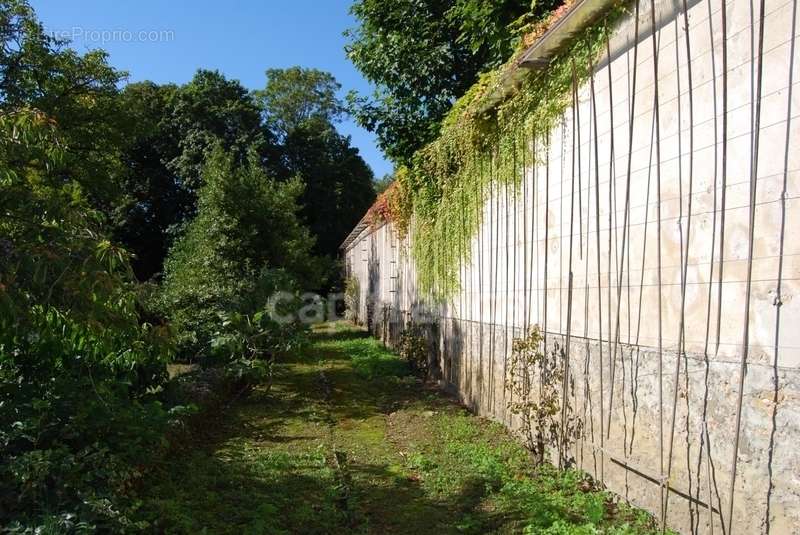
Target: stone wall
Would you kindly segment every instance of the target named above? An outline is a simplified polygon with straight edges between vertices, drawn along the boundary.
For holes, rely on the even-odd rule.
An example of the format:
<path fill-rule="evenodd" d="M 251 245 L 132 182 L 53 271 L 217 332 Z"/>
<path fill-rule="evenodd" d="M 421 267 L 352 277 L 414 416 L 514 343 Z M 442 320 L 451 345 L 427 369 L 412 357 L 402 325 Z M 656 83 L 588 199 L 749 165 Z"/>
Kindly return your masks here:
<path fill-rule="evenodd" d="M 580 85 L 576 101 L 547 139 L 523 147 L 540 164 L 526 167 L 520 188 L 493 191 L 483 210 L 481 230 L 471 241 L 471 261 L 459 269 L 461 291 L 445 303 L 433 303 L 418 292 L 408 239 L 400 239 L 391 224 L 363 229 L 344 251 L 348 271 L 360 282 L 359 319 L 391 344 L 410 321 L 428 324 L 441 381 L 475 411 L 519 429 L 519 420 L 509 412 L 510 391 L 506 384 L 512 340 L 538 324 L 549 344 L 569 348 L 567 403 L 584 424 L 580 439 L 570 446 L 569 458 L 617 493 L 661 517 L 666 509 L 667 525 L 685 533 L 727 533 L 793 533 L 800 530 L 800 301 L 796 298 L 800 276 L 800 165 L 797 79 L 797 0 L 764 2 L 763 79 L 759 80 L 759 2 L 711 0 L 688 2 L 689 59 L 687 55 L 683 2 L 658 0 L 656 37 L 658 45 L 656 83 L 649 3 L 641 2 L 638 39 L 633 14 L 619 23 L 610 41 L 610 53 L 599 60 L 592 82 Z M 734 467 L 733 518 L 729 524 L 730 486 Z M 723 76 L 723 43 L 727 50 L 727 81 Z M 722 32 L 722 6 L 727 12 L 727 30 Z M 737 446 L 737 413 L 742 415 Z"/>

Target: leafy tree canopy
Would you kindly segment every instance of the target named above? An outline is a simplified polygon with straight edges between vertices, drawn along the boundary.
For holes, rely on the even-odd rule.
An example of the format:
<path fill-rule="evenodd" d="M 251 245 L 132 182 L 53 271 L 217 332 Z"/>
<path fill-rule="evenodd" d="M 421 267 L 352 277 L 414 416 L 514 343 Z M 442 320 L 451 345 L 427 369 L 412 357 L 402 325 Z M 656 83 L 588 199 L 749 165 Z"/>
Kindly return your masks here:
<path fill-rule="evenodd" d="M 166 262 L 163 295 L 164 307 L 173 324 L 181 335 L 184 349 L 201 350 L 207 346 L 219 326 L 221 315 L 232 312 L 251 313 L 266 302 L 268 296 L 287 280 L 293 279 L 302 287 L 316 287 L 319 277 L 319 263 L 310 255 L 314 239 L 297 218 L 297 199 L 304 188 L 300 180 L 278 181 L 269 177 L 259 161 L 258 152 L 251 150 L 245 163 L 237 163 L 237 156 L 217 145 L 210 154 L 203 175 L 204 185 L 200 188 L 197 215 L 174 245 Z M 278 270 L 290 275 L 285 277 L 274 275 Z"/>
<path fill-rule="evenodd" d="M 278 176 L 285 180 L 296 176 L 306 185 L 298 201 L 302 204 L 301 216 L 316 238 L 315 252 L 332 260 L 336 256 L 340 243 L 376 198 L 372 183 L 373 173 L 350 142 L 350 138 L 337 133 L 335 124 L 343 115 L 343 105 L 336 95 L 340 87 L 332 75 L 315 69 L 293 68 L 267 70 L 268 81 L 265 89 L 258 92 L 267 123 L 273 127 L 281 140 Z"/>
<path fill-rule="evenodd" d="M 249 151 L 254 151 L 263 157 L 268 150 L 270 135 L 261 122 L 261 111 L 253 95 L 237 80 L 228 80 L 220 72 L 200 69 L 190 83 L 178 88 L 172 103 L 171 115 L 168 119 L 172 128 L 176 130 L 179 141 L 179 154 L 168 162 L 168 167 L 178 176 L 185 187 L 193 192 L 201 186 L 202 169 L 207 155 L 212 147 L 219 144 L 239 162 L 247 161 Z"/>
<path fill-rule="evenodd" d="M 300 179 L 305 185 L 298 201 L 302 207 L 301 221 L 308 225 L 316 239 L 315 253 L 334 257 L 342 238 L 371 203 L 371 171 L 347 138 L 337 133 L 335 127 L 343 112 L 343 105 L 336 95 L 339 85 L 331 74 L 314 69 L 292 68 L 267 70 L 268 82 L 263 90 L 250 92 L 237 81 L 227 79 L 217 71 L 198 71 L 192 81 L 183 86 L 158 86 L 149 82 L 128 85 L 122 93 L 122 108 L 135 126 L 123 154 L 125 203 L 117 220 L 117 237 L 137 254 L 133 265 L 140 280 L 145 280 L 162 271 L 163 259 L 180 227 L 195 213 L 197 190 L 203 186 L 203 166 L 211 148 L 218 145 L 239 165 L 254 155 L 270 174 L 281 180 Z"/>
<path fill-rule="evenodd" d="M 480 74 L 497 66 L 510 56 L 516 44 L 516 27 L 562 3 L 557 0 L 357 0 L 351 9 L 359 25 L 345 33 L 349 40 L 346 51 L 350 59 L 366 78 L 378 87 L 372 96 L 351 94 L 348 99 L 360 124 L 376 133 L 381 147 L 389 157 L 399 163 L 408 163 L 416 150 L 436 137 L 440 122 L 456 100 L 476 82 Z"/>
<path fill-rule="evenodd" d="M 173 84 L 157 85 L 149 81 L 126 85 L 120 96 L 121 104 L 132 126 L 126 147 L 121 156 L 123 166 L 122 185 L 124 196 L 114 217 L 114 237 L 134 253 L 133 265 L 137 278 L 143 281 L 162 271 L 163 262 L 176 229 L 194 210 L 194 193 L 185 187 L 179 176 L 166 165 L 180 155 L 179 134 L 169 121 L 173 100 L 179 88 Z"/>
<path fill-rule="evenodd" d="M 297 128 L 308 127 L 313 123 L 319 128 L 324 128 L 337 122 L 342 116 L 344 108 L 336 93 L 342 88 L 331 74 L 323 71 L 296 66 L 285 69 L 270 69 L 266 71 L 267 81 L 266 88 L 255 93 L 265 113 L 267 126 L 280 138 L 284 138 Z"/>
<path fill-rule="evenodd" d="M 48 36 L 27 2 L 20 0 L 10 0 L 0 3 L 0 110 L 9 111 L 26 107 L 40 110 L 57 123 L 67 152 L 75 157 L 68 160 L 70 166 L 60 171 L 81 184 L 93 205 L 108 214 L 119 199 L 121 192 L 118 178 L 120 170 L 119 153 L 127 135 L 126 123 L 122 118 L 117 97 L 119 84 L 125 79 L 126 73 L 113 69 L 107 62 L 107 54 L 101 50 L 94 50 L 81 55 L 66 46 L 67 42 Z"/>
<path fill-rule="evenodd" d="M 239 162 L 245 161 L 249 150 L 255 151 L 266 165 L 275 159 L 269 130 L 263 125 L 260 111 L 252 94 L 237 81 L 227 79 L 217 71 L 199 70 L 191 81 L 183 86 L 159 85 L 149 82 L 130 84 L 121 92 L 120 107 L 132 127 L 122 154 L 124 202 L 115 217 L 115 235 L 135 253 L 134 267 L 139 280 L 146 280 L 161 272 L 168 249 L 183 224 L 195 214 L 197 191 L 202 185 L 202 168 L 210 149 L 219 144 Z"/>

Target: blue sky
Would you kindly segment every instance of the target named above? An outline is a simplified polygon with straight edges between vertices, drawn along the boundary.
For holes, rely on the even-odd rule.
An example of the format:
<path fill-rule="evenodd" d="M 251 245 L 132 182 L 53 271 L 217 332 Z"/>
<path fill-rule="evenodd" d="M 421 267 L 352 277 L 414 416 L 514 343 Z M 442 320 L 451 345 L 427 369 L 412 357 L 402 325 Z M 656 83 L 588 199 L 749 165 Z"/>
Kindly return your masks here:
<path fill-rule="evenodd" d="M 247 87 L 252 89 L 264 87 L 266 68 L 298 65 L 330 71 L 342 85 L 342 98 L 350 88 L 367 93 L 371 88 L 345 56 L 343 31 L 355 25 L 348 11 L 350 0 L 313 0 L 267 1 L 149 0 L 126 1 L 116 0 L 31 0 L 32 4 L 43 24 L 50 31 L 73 38 L 73 47 L 80 51 L 101 47 L 109 52 L 111 64 L 130 73 L 130 81 L 151 80 L 158 83 L 186 83 L 198 68 L 218 69 L 228 77 L 240 80 Z M 374 136 L 349 120 L 340 125 L 340 131 L 350 136 L 378 179 L 393 168 L 377 147 Z"/>

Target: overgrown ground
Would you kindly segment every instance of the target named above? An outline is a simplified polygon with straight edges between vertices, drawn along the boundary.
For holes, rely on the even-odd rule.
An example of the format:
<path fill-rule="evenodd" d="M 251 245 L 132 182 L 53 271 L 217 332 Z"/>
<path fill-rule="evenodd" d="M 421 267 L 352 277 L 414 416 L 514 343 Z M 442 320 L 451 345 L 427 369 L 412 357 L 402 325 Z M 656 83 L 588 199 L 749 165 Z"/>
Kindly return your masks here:
<path fill-rule="evenodd" d="M 247 534 L 382 533 L 436 534 L 459 533 L 652 533 L 657 531 L 649 515 L 632 509 L 597 489 L 578 472 L 557 473 L 550 467 L 535 469 L 525 451 L 500 426 L 476 417 L 409 374 L 405 364 L 363 332 L 338 322 L 316 329 L 311 347 L 291 361 L 279 365 L 272 389 L 262 388 L 203 425 L 141 489 L 143 511 L 157 531 L 171 533 Z"/>

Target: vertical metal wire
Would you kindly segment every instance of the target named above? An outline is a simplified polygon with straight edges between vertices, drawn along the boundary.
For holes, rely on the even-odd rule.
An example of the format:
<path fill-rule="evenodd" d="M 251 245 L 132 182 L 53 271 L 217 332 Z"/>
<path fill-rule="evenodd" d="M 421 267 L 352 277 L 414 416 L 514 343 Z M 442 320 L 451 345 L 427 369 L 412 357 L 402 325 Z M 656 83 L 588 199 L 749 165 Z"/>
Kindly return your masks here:
<path fill-rule="evenodd" d="M 599 144 L 594 66 L 591 57 L 589 59 L 590 89 L 594 123 L 594 150 L 595 172 L 595 211 L 596 251 L 598 314 L 598 354 L 599 402 L 600 416 L 599 420 L 600 428 L 600 483 L 604 485 L 604 388 L 603 374 L 602 311 L 601 262 L 600 231 L 600 196 L 599 177 L 600 173 L 599 160 Z M 610 53 L 607 59 L 611 63 Z M 606 38 L 608 30 L 606 27 Z"/>
<path fill-rule="evenodd" d="M 721 187 L 720 210 L 720 254 L 718 268 L 717 314 L 716 323 L 716 351 L 719 350 L 721 330 L 722 297 L 724 276 L 725 240 L 726 199 L 727 187 L 727 154 L 728 132 L 728 70 L 727 37 L 727 1 L 723 0 L 721 11 L 722 57 L 722 126 Z"/>
<path fill-rule="evenodd" d="M 785 233 L 786 227 L 786 202 L 788 191 L 788 181 L 789 157 L 791 144 L 792 108 L 794 69 L 797 15 L 798 1 L 793 1 L 791 41 L 789 59 L 786 124 L 783 181 L 781 195 L 781 210 L 779 238 L 779 260 L 777 274 L 776 295 L 774 304 L 776 308 L 775 319 L 774 349 L 773 364 L 773 399 L 772 428 L 768 450 L 768 470 L 770 487 L 767 494 L 764 521 L 766 532 L 770 532 L 771 523 L 770 516 L 772 489 L 772 459 L 774 455 L 774 439 L 777 428 L 777 416 L 780 389 L 778 371 L 780 334 L 782 302 Z"/>
<path fill-rule="evenodd" d="M 607 320 L 608 324 L 607 347 L 607 354 L 609 361 L 612 357 L 611 334 L 611 309 L 612 305 L 611 292 L 612 284 L 611 280 L 612 252 L 612 228 L 613 206 L 615 163 L 615 141 L 613 84 L 611 64 L 610 36 L 606 31 L 606 51 L 608 59 L 607 63 L 610 127 L 609 175 L 608 198 L 608 228 L 607 269 Z M 601 404 L 601 418 L 606 419 L 603 413 L 603 404 Z M 606 395 L 601 385 L 601 397 Z M 607 410 L 610 419 L 611 410 L 609 406 Z M 602 323 L 602 312 L 599 322 Z M 601 382 L 603 377 L 601 369 Z M 610 371 L 610 361 L 608 367 Z"/>
<path fill-rule="evenodd" d="M 589 275 L 590 253 L 591 200 L 592 192 L 592 150 L 594 139 L 593 135 L 597 130 L 595 119 L 596 115 L 594 108 L 594 102 L 590 96 L 589 105 L 590 109 L 587 148 L 588 154 L 586 224 L 586 254 L 584 260 L 584 309 L 583 328 L 584 348 L 583 391 L 583 402 L 582 421 L 587 423 L 587 411 L 593 411 L 589 373 L 591 366 L 591 347 L 589 333 L 590 290 Z M 581 433 L 580 468 L 584 468 L 583 460 L 586 435 L 585 431 Z M 594 423 L 590 416 L 588 423 L 591 444 L 594 444 Z M 597 452 L 592 448 L 593 473 L 597 474 Z M 588 56 L 588 75 L 593 78 L 594 74 L 591 55 Z"/>
<path fill-rule="evenodd" d="M 509 246 L 509 220 L 510 216 L 509 211 L 509 187 L 514 187 L 513 197 L 514 207 L 513 211 L 514 217 L 514 259 L 516 259 L 516 181 L 517 164 L 516 143 L 516 136 L 512 133 L 512 178 L 511 183 L 505 185 L 505 208 L 506 215 L 504 232 L 506 240 L 505 248 L 506 288 L 505 324 L 504 335 L 503 364 L 503 377 L 504 379 L 507 371 L 507 363 L 509 348 L 509 305 L 511 308 L 511 312 L 515 314 L 515 307 L 513 301 L 510 300 L 509 289 L 509 259 L 510 255 Z M 516 264 L 514 264 L 514 277 L 516 273 Z M 514 287 L 516 282 L 514 279 Z"/>
<path fill-rule="evenodd" d="M 526 215 L 527 189 L 525 158 L 526 151 L 525 132 L 525 126 L 520 124 L 521 134 L 521 151 L 522 181 L 521 185 L 522 191 L 523 222 L 522 224 L 524 237 L 527 233 L 527 219 Z M 522 312 L 523 318 L 522 323 L 521 336 L 524 336 L 527 323 L 528 313 L 525 289 L 526 285 L 525 266 L 525 261 L 523 261 L 522 275 L 523 281 L 523 299 L 521 302 L 523 310 Z M 517 234 L 517 217 L 516 213 L 517 207 L 516 189 L 514 201 L 515 211 L 514 236 L 515 235 L 514 255 L 516 260 L 517 250 L 518 246 L 516 238 Z M 527 259 L 527 241 L 523 237 L 523 258 Z M 513 403 L 513 387 L 510 391 L 509 403 Z M 517 264 L 515 259 L 514 265 L 515 275 L 515 286 L 516 284 L 516 268 Z M 513 412 L 509 417 L 510 421 L 513 422 Z M 513 351 L 513 336 L 512 338 L 512 353 Z M 516 309 L 516 296 L 514 304 Z M 512 335 L 517 331 L 512 330 Z"/>
<path fill-rule="evenodd" d="M 658 84 L 659 79 L 658 58 L 659 44 L 657 34 L 655 15 L 655 0 L 650 0 L 651 21 L 651 39 L 653 51 L 654 105 L 655 138 L 656 148 L 656 206 L 657 228 L 656 232 L 657 240 L 657 290 L 658 312 L 658 372 L 659 434 L 658 442 L 659 446 L 659 475 L 663 477 L 664 469 L 663 390 L 663 347 L 662 324 L 662 260 L 661 227 L 662 220 L 661 209 L 661 156 L 660 133 L 660 108 Z M 665 488 L 663 478 L 660 483 L 660 503 L 664 503 Z M 664 525 L 665 520 L 662 507 L 661 524 Z"/>
<path fill-rule="evenodd" d="M 578 228 L 582 229 L 583 225 L 582 200 L 582 180 L 580 171 L 581 169 L 581 154 L 580 149 L 581 145 L 580 128 L 580 114 L 576 68 L 575 63 L 573 58 L 572 62 L 574 101 L 574 122 L 573 135 L 575 138 L 574 145 L 577 149 L 577 164 L 578 172 L 577 176 L 578 198 L 578 204 L 579 208 L 578 212 L 579 224 Z M 583 257 L 583 237 L 581 232 L 579 232 L 579 253 L 581 260 Z M 573 161 L 573 168 L 576 163 Z M 575 157 L 573 152 L 573 160 Z"/>
<path fill-rule="evenodd" d="M 632 83 L 629 123 L 628 142 L 628 157 L 626 177 L 625 203 L 622 240 L 617 287 L 617 299 L 614 344 L 614 348 L 611 357 L 611 370 L 610 374 L 611 388 L 609 396 L 609 411 L 607 431 L 610 438 L 611 413 L 612 415 L 617 348 L 619 340 L 622 279 L 627 238 L 627 229 L 630 206 L 630 193 L 632 166 L 632 157 L 636 95 L 636 88 L 638 65 L 639 5 L 639 1 L 637 0 L 635 6 L 635 23 L 634 34 L 637 39 L 634 45 Z"/>
<path fill-rule="evenodd" d="M 480 267 L 481 254 L 480 245 L 480 218 L 470 210 L 466 217 L 475 217 L 475 222 L 471 227 L 477 229 L 473 244 L 473 238 L 466 239 L 466 246 L 470 250 L 469 277 L 469 288 L 466 298 L 466 305 L 468 320 L 467 326 L 469 335 L 468 352 L 465 356 L 464 365 L 465 380 L 469 386 L 470 396 L 472 392 L 472 369 L 475 341 L 476 337 L 474 332 L 476 315 L 475 310 L 476 283 L 475 279 Z M 473 161 L 474 185 L 476 204 L 480 203 L 479 188 L 481 163 L 480 156 L 474 154 Z"/>
<path fill-rule="evenodd" d="M 497 349 L 496 333 L 497 319 L 497 303 L 499 268 L 499 217 L 500 213 L 499 206 L 499 202 L 500 196 L 499 191 L 494 191 L 495 200 L 494 215 L 495 234 L 494 239 L 494 271 L 492 299 L 492 344 L 490 354 L 489 384 L 494 385 L 494 380 L 495 360 Z M 495 169 L 494 182 L 496 182 L 498 190 L 500 186 L 499 178 L 500 172 L 500 164 L 498 153 L 495 151 Z M 492 411 L 494 411 L 495 401 L 495 390 L 492 386 L 490 393 L 490 398 L 489 402 Z"/>
<path fill-rule="evenodd" d="M 479 370 L 478 379 L 479 399 L 482 399 L 482 374 L 483 364 L 484 336 L 483 291 L 483 259 L 485 256 L 484 248 L 485 242 L 484 232 L 480 230 L 483 226 L 483 220 L 482 213 L 485 197 L 484 182 L 485 184 L 484 161 L 482 158 L 480 162 L 479 184 L 478 184 L 480 192 L 475 208 L 479 231 L 479 251 L 478 274 L 478 291 L 477 295 L 478 299 L 479 317 L 478 329 L 479 345 Z"/>
<path fill-rule="evenodd" d="M 561 433 L 559 463 L 559 468 L 564 468 L 566 461 L 567 440 L 566 433 L 566 422 L 567 408 L 569 403 L 568 398 L 568 391 L 570 367 L 571 321 L 573 278 L 573 274 L 570 269 L 568 276 L 567 317 L 566 337 L 563 370 L 562 393 L 561 422 Z"/>
<path fill-rule="evenodd" d="M 629 254 L 625 256 L 625 248 L 629 245 L 630 239 L 627 234 L 628 228 L 629 203 L 624 204 L 625 219 L 623 221 L 622 252 L 620 253 L 618 198 L 615 181 L 615 192 L 613 210 L 614 217 L 615 261 L 615 274 L 618 273 L 616 284 L 617 295 L 616 306 L 617 310 L 615 326 L 616 335 L 614 339 L 613 364 L 615 371 L 618 356 L 621 368 L 620 389 L 622 437 L 623 448 L 622 453 L 624 461 L 626 455 L 624 445 L 627 441 L 628 434 L 627 415 L 625 395 L 626 389 L 625 350 L 619 347 L 621 340 L 621 327 L 622 319 L 620 314 L 622 301 L 623 279 L 626 275 L 625 267 L 630 268 Z M 636 79 L 631 77 L 631 58 L 630 53 L 626 54 L 627 72 L 626 80 L 627 84 L 626 91 L 630 102 L 636 91 Z M 624 496 L 628 500 L 629 492 L 629 472 L 624 471 Z M 628 108 L 628 116 L 629 126 L 634 123 L 635 115 L 632 108 Z M 633 64 L 636 71 L 638 61 L 634 52 Z M 628 289 L 626 295 L 629 299 L 629 274 L 625 285 Z M 615 391 L 616 381 L 613 381 L 611 394 L 612 398 Z M 632 150 L 628 150 L 628 161 L 632 160 Z M 634 43 L 634 48 L 638 43 L 638 31 Z M 613 409 L 613 402 L 609 405 Z"/>
<path fill-rule="evenodd" d="M 545 249 L 544 268 L 544 285 L 543 308 L 543 343 L 544 351 L 547 351 L 548 319 L 548 283 L 549 237 L 549 204 L 550 174 L 550 141 L 551 143 L 550 133 L 548 133 L 548 137 L 545 143 L 545 202 L 544 209 L 545 213 L 544 222 L 545 231 L 544 244 Z M 540 397 L 542 394 L 543 389 L 542 378 L 542 365 L 540 362 Z"/>
<path fill-rule="evenodd" d="M 461 229 L 459 243 L 459 281 L 460 285 L 459 306 L 459 328 L 458 332 L 461 339 L 459 361 L 459 376 L 466 353 L 464 349 L 466 336 L 464 331 L 465 321 L 465 303 L 468 291 L 466 277 L 467 269 L 466 260 L 468 256 L 467 251 L 468 244 L 466 234 L 466 198 L 465 194 L 466 182 L 463 180 L 458 184 L 461 201 L 460 212 L 460 223 Z M 470 162 L 470 172 L 474 172 L 474 155 Z M 451 372 L 451 383 L 453 383 Z"/>
<path fill-rule="evenodd" d="M 689 152 L 687 222 L 685 250 L 682 250 L 680 319 L 679 325 L 678 342 L 674 379 L 674 389 L 666 480 L 667 487 L 663 505 L 665 521 L 668 511 L 670 480 L 672 465 L 675 429 L 677 419 L 678 383 L 680 374 L 681 358 L 686 358 L 685 345 L 685 317 L 686 293 L 688 270 L 688 260 L 691 238 L 692 208 L 693 183 L 694 147 L 694 115 L 693 82 L 691 60 L 690 32 L 687 1 L 683 0 L 683 13 L 685 44 L 687 61 L 689 130 Z M 662 532 L 666 531 L 666 526 L 662 523 Z M 679 202 L 682 207 L 683 200 L 679 197 Z M 688 404 L 688 391 L 686 395 Z"/>
<path fill-rule="evenodd" d="M 536 315 L 537 321 L 540 317 L 539 309 L 540 303 L 538 288 L 539 284 L 539 256 L 539 227 L 537 219 L 538 185 L 537 179 L 539 175 L 538 166 L 538 161 L 536 156 L 537 144 L 536 130 L 532 128 L 531 137 L 532 194 L 531 197 L 531 205 L 532 209 L 531 220 L 531 240 L 533 245 L 531 255 L 530 283 L 531 301 L 529 308 L 532 312 L 533 298 L 533 292 L 536 292 Z M 534 256 L 536 260 L 536 267 L 535 276 L 533 269 L 533 260 Z M 530 396 L 530 384 L 525 394 Z M 541 389 L 539 393 L 541 396 Z"/>
<path fill-rule="evenodd" d="M 565 321 L 563 314 L 564 309 L 563 305 L 564 295 L 564 247 L 564 201 L 565 197 L 564 190 L 564 183 L 566 159 L 566 110 L 561 115 L 561 126 L 560 149 L 559 161 L 560 165 L 559 183 L 559 213 L 558 236 L 559 241 L 558 254 L 559 277 L 557 286 L 558 290 L 558 332 L 563 334 Z"/>
<path fill-rule="evenodd" d="M 524 337 L 528 327 L 529 316 L 527 275 L 528 263 L 527 217 L 528 211 L 528 188 L 526 158 L 527 148 L 527 141 L 525 136 L 526 130 L 523 124 L 521 129 L 522 133 L 521 147 L 522 183 L 522 228 L 523 250 L 522 281 L 523 290 L 522 297 L 523 312 L 522 333 Z"/>
<path fill-rule="evenodd" d="M 753 155 L 750 173 L 749 233 L 748 242 L 747 271 L 741 355 L 739 375 L 739 388 L 737 398 L 733 452 L 731 464 L 731 474 L 729 490 L 728 517 L 729 534 L 733 532 L 733 518 L 735 483 L 737 472 L 737 464 L 741 427 L 741 417 L 747 361 L 749 350 L 749 327 L 752 280 L 752 273 L 757 186 L 757 179 L 760 135 L 761 109 L 761 100 L 763 81 L 763 56 L 765 12 L 765 0 L 760 0 L 757 64 L 757 93 L 755 99 L 755 113 L 753 129 L 754 138 L 752 147 Z"/>
<path fill-rule="evenodd" d="M 531 236 L 532 248 L 530 258 L 529 284 L 530 298 L 529 310 L 533 313 L 533 295 L 536 294 L 536 317 L 537 323 L 540 317 L 539 275 L 540 271 L 539 252 L 539 232 L 540 228 L 537 217 L 538 191 L 539 162 L 536 156 L 537 144 L 537 139 L 536 132 L 533 128 L 531 134 L 531 160 L 532 174 L 531 197 Z M 536 271 L 533 270 L 534 259 L 535 257 Z"/>
<path fill-rule="evenodd" d="M 488 238 L 488 253 L 489 293 L 490 297 L 489 304 L 489 331 L 490 333 L 488 355 L 490 371 L 493 364 L 494 358 L 495 316 L 496 297 L 495 274 L 493 259 L 496 255 L 494 251 L 494 232 L 495 216 L 494 203 L 496 196 L 494 189 L 495 181 L 495 167 L 496 163 L 494 150 L 492 149 L 489 162 L 489 188 L 488 199 L 489 221 L 488 229 L 489 233 Z M 482 364 L 481 369 L 481 375 L 482 379 L 481 392 L 483 392 L 483 383 L 487 382 L 483 379 L 484 369 Z M 487 399 L 487 408 L 490 403 Z"/>
<path fill-rule="evenodd" d="M 710 444 L 707 440 L 707 427 L 705 423 L 708 401 L 708 385 L 710 369 L 709 350 L 712 295 L 716 248 L 718 197 L 718 150 L 719 139 L 717 97 L 717 71 L 715 58 L 713 52 L 710 57 L 711 69 L 714 128 L 714 155 L 712 221 L 712 237 L 710 251 L 705 333 L 703 357 L 705 366 L 704 373 L 704 380 L 705 390 L 703 398 L 702 418 L 703 418 L 696 472 L 696 499 L 699 503 L 701 488 L 701 473 L 704 449 L 708 450 L 706 462 L 708 474 L 707 483 L 708 494 L 707 498 L 708 520 L 711 535 L 713 535 L 714 529 L 711 489 L 712 484 L 710 472 L 711 458 Z M 712 5 L 712 0 L 707 1 L 709 37 L 710 43 L 713 50 L 714 32 Z M 699 526 L 699 511 L 693 529 L 697 530 Z"/>
<path fill-rule="evenodd" d="M 568 252 L 568 275 L 565 350 L 563 356 L 562 404 L 561 411 L 561 433 L 559 463 L 561 468 L 566 455 L 566 421 L 567 407 L 569 403 L 568 396 L 569 370 L 570 360 L 572 291 L 573 285 L 573 244 L 575 213 L 576 152 L 577 112 L 577 80 L 574 59 L 571 66 L 572 70 L 572 170 L 570 198 L 570 210 Z"/>
<path fill-rule="evenodd" d="M 645 217 L 642 244 L 642 258 L 640 271 L 639 290 L 637 309 L 637 316 L 636 331 L 631 352 L 633 355 L 634 347 L 637 355 L 636 363 L 632 363 L 636 370 L 635 374 L 632 367 L 631 393 L 632 401 L 632 429 L 627 453 L 632 456 L 636 427 L 636 419 L 638 408 L 638 367 L 641 348 L 640 347 L 641 322 L 644 300 L 644 289 L 645 285 L 644 276 L 646 269 L 648 234 L 650 220 L 649 216 L 650 210 L 650 198 L 652 186 L 652 170 L 653 150 L 655 130 L 655 116 L 653 116 L 648 159 L 648 168 L 645 201 Z"/>

